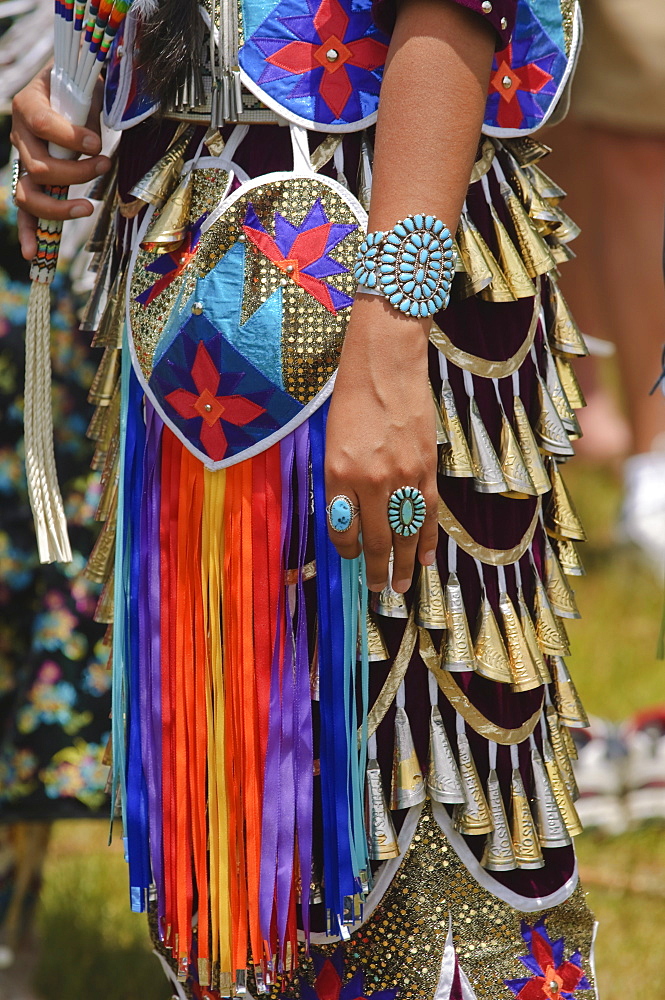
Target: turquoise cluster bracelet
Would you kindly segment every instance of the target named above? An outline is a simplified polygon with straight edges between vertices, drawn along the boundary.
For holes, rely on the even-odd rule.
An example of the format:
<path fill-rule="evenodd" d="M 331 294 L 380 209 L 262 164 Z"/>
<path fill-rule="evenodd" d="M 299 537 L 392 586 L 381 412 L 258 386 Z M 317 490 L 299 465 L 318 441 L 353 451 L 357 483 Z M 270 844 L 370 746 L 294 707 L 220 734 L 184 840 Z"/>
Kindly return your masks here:
<path fill-rule="evenodd" d="M 414 214 L 397 223 L 389 233 L 378 231 L 367 235 L 359 248 L 354 274 L 361 289 L 381 294 L 398 310 L 416 317 L 427 317 L 447 307 L 455 264 L 452 236 L 442 221 L 431 215 Z"/>

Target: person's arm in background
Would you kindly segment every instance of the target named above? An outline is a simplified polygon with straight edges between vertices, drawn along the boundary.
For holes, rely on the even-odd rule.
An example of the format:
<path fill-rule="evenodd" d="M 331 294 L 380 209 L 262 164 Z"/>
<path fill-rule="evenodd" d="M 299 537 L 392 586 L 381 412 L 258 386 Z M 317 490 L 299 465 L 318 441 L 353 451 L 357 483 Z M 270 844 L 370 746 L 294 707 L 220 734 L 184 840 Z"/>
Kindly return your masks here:
<path fill-rule="evenodd" d="M 330 408 L 327 433 L 326 480 L 328 499 L 343 493 L 359 506 L 369 589 L 381 590 L 387 582 L 390 551 L 394 545 L 393 588 L 403 593 L 412 579 L 416 551 L 421 563 L 433 563 L 438 535 L 437 453 L 433 402 L 428 380 L 428 336 L 431 320 L 406 317 L 377 295 L 360 294 L 354 301 Z M 481 131 L 491 63 L 497 35 L 489 21 L 451 0 L 403 0 L 397 12 L 380 98 L 368 232 L 390 231 L 398 220 L 415 213 L 436 215 L 454 234 L 465 197 Z M 424 493 L 428 512 L 425 524 L 417 536 L 407 540 L 392 535 L 387 518 L 387 505 L 391 492 L 404 485 L 416 486 Z M 350 559 L 359 553 L 358 518 L 344 534 L 330 532 L 339 554 Z"/>

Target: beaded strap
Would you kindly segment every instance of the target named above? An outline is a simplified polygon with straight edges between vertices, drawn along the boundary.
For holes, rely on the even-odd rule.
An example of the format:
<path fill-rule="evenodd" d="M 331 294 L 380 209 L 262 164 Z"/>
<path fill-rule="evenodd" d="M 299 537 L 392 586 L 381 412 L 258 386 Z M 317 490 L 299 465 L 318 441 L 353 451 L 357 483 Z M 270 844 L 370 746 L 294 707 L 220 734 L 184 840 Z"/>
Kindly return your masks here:
<path fill-rule="evenodd" d="M 354 273 L 362 290 L 377 292 L 387 298 L 391 305 L 402 312 L 417 317 L 427 317 L 447 307 L 455 266 L 452 235 L 442 221 L 433 216 L 416 214 L 398 222 L 390 233 L 377 231 L 366 236 L 359 249 Z"/>

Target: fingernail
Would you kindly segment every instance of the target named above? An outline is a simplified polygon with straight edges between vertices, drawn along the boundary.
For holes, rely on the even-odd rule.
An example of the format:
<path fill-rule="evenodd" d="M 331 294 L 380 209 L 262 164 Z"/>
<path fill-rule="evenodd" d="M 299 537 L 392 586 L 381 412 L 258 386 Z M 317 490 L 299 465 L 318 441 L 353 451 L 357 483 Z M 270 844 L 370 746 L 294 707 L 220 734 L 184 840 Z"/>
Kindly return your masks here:
<path fill-rule="evenodd" d="M 97 175 L 101 175 L 107 172 L 109 168 L 110 164 L 108 160 L 103 160 L 98 163 L 95 168 L 95 172 Z"/>
<path fill-rule="evenodd" d="M 98 150 L 99 146 L 99 139 L 93 136 L 85 136 L 82 141 L 82 147 L 85 152 L 90 153 L 94 153 Z"/>
<path fill-rule="evenodd" d="M 393 582 L 393 588 L 396 592 L 401 593 L 405 593 L 409 589 L 411 582 L 410 578 L 397 581 Z"/>
<path fill-rule="evenodd" d="M 424 565 L 428 566 L 433 564 L 436 560 L 436 550 L 430 550 L 424 554 L 422 561 Z"/>
<path fill-rule="evenodd" d="M 80 218 L 89 215 L 88 207 L 81 205 L 77 205 L 70 209 L 69 214 L 70 218 Z"/>

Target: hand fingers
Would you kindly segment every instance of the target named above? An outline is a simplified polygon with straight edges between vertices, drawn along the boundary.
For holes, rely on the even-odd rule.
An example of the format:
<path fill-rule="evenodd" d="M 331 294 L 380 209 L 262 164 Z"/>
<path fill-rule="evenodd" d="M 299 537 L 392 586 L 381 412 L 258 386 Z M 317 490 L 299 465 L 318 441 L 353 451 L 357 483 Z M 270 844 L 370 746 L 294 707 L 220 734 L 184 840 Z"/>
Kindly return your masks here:
<path fill-rule="evenodd" d="M 331 525 L 331 518 L 341 524 L 343 522 L 336 517 L 338 510 L 333 510 L 328 516 L 328 529 L 331 540 L 342 558 L 351 559 L 355 558 L 360 554 L 361 548 L 359 541 L 359 519 L 357 515 L 353 519 L 349 528 L 343 531 L 335 530 Z M 328 480 L 327 485 L 327 498 L 328 506 L 337 497 L 346 497 L 357 509 L 359 505 L 356 494 L 333 480 Z"/>
<path fill-rule="evenodd" d="M 56 220 L 63 220 L 83 217 L 92 214 L 93 208 L 92 204 L 85 199 L 59 200 L 50 196 L 35 183 L 29 175 L 20 178 L 16 190 L 15 201 L 18 208 L 37 218 Z"/>
<path fill-rule="evenodd" d="M 12 103 L 13 123 L 13 133 L 12 142 L 16 145 L 16 139 L 30 134 L 48 142 L 53 142 L 76 153 L 97 154 L 101 148 L 98 122 L 96 129 L 73 125 L 51 108 L 49 100 L 50 84 L 50 73 L 48 68 L 16 95 Z"/>
<path fill-rule="evenodd" d="M 368 589 L 379 593 L 388 584 L 389 561 L 393 538 L 387 516 L 387 498 L 381 490 L 360 496 L 360 517 L 362 536 L 362 546 L 365 558 Z"/>
<path fill-rule="evenodd" d="M 18 237 L 23 258 L 29 261 L 34 257 L 37 251 L 37 244 L 35 232 L 38 219 L 23 210 L 19 210 L 17 214 L 17 221 Z"/>
<path fill-rule="evenodd" d="M 111 160 L 105 156 L 98 156 L 77 160 L 58 159 L 49 155 L 46 143 L 32 134 L 19 132 L 15 128 L 12 132 L 12 141 L 19 155 L 22 167 L 28 172 L 35 183 L 41 185 L 56 185 L 67 186 L 86 183 L 107 172 L 111 166 Z"/>
<path fill-rule="evenodd" d="M 394 560 L 392 572 L 392 589 L 399 593 L 405 593 L 410 587 L 413 575 L 416 552 L 418 545 L 418 534 L 406 537 L 394 533 L 393 538 L 393 546 Z"/>
<path fill-rule="evenodd" d="M 429 481 L 423 481 L 419 486 L 424 496 L 426 504 L 426 512 L 425 521 L 417 537 L 417 546 L 419 562 L 424 565 L 430 565 L 435 562 L 439 536 L 438 514 L 439 495 L 435 476 Z"/>

